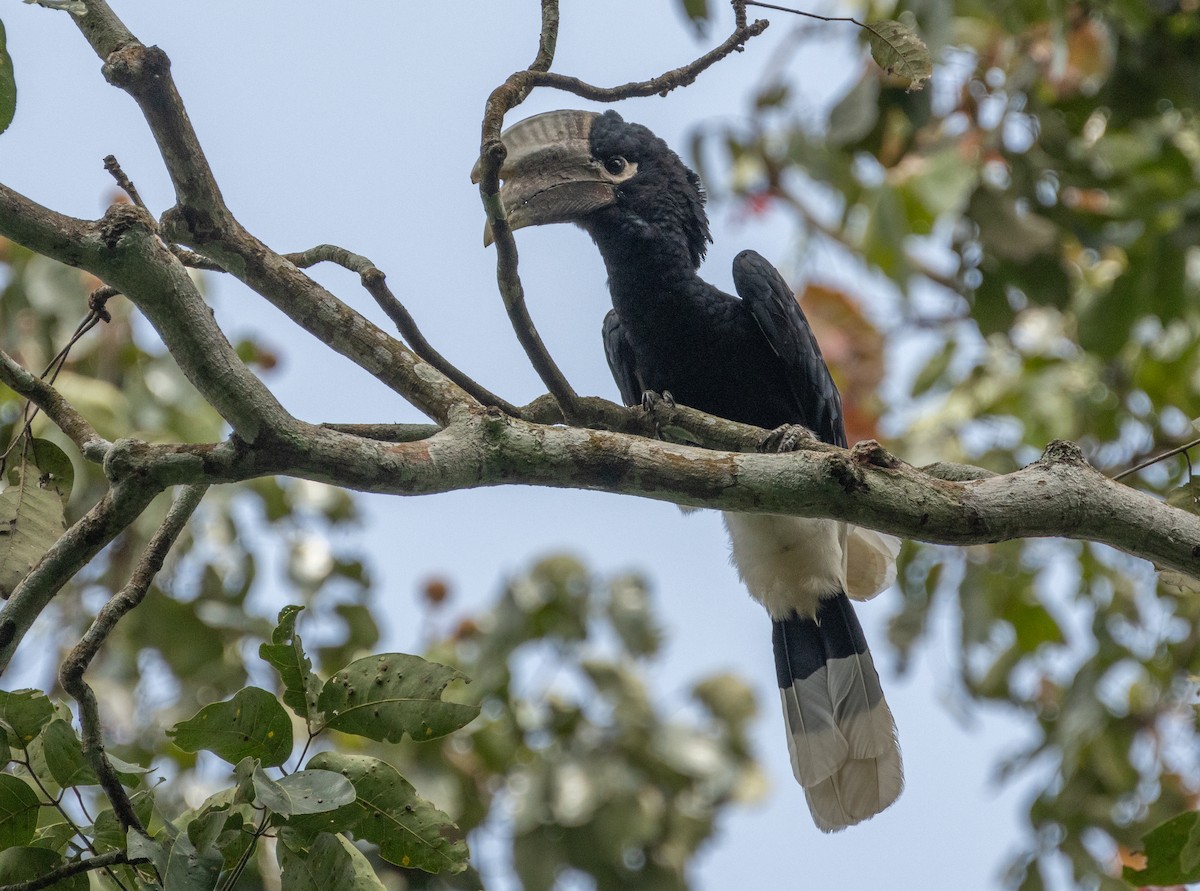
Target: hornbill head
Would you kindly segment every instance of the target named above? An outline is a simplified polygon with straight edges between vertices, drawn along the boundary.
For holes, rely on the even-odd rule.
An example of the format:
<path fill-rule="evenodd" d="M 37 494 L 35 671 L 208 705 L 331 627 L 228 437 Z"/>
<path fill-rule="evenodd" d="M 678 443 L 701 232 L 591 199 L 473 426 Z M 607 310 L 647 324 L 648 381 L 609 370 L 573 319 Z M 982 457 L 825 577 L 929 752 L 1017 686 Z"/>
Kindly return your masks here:
<path fill-rule="evenodd" d="M 606 243 L 621 242 L 632 248 L 640 241 L 660 249 L 669 244 L 686 253 L 693 269 L 700 265 L 710 238 L 704 206 L 705 196 L 697 175 L 660 139 L 642 125 L 625 122 L 614 110 L 601 113 L 562 109 L 537 115 L 514 124 L 501 135 L 508 154 L 500 172 L 503 182 L 500 195 L 511 228 L 562 222 L 576 223 L 588 231 L 604 250 Z M 472 182 L 479 182 L 479 163 L 472 172 Z M 485 232 L 485 245 L 492 241 L 490 226 Z"/>

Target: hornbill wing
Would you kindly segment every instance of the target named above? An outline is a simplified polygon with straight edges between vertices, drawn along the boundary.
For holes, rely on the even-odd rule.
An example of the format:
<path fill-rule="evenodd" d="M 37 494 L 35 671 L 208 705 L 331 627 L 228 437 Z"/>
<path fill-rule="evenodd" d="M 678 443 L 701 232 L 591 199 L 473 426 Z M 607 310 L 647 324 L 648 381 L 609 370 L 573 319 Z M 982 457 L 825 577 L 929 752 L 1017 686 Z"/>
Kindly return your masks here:
<path fill-rule="evenodd" d="M 797 422 L 810 429 L 823 441 L 845 447 L 846 441 L 840 396 L 824 361 L 815 337 L 791 289 L 777 270 L 757 252 L 749 250 L 740 253 L 733 262 L 733 279 L 737 293 L 752 315 L 770 346 L 783 364 L 786 380 L 794 398 Z"/>
<path fill-rule="evenodd" d="M 603 340 L 605 353 L 610 370 L 616 382 L 624 404 L 628 406 L 635 406 L 641 404 L 644 388 L 637 373 L 633 349 L 623 332 L 618 314 L 615 309 L 608 312 L 603 321 Z"/>

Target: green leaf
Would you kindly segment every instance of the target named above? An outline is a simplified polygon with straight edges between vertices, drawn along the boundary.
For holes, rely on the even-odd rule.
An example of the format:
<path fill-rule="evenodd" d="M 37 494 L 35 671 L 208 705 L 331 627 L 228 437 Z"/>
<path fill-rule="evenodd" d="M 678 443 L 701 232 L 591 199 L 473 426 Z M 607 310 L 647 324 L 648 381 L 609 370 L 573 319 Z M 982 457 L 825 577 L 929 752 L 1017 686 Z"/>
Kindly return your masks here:
<path fill-rule="evenodd" d="M 238 691 L 231 700 L 206 706 L 192 718 L 177 725 L 167 733 L 182 750 L 192 752 L 204 749 L 212 752 L 233 765 L 246 757 L 258 758 L 265 767 L 281 765 L 291 754 L 293 742 L 291 721 L 279 701 L 270 693 L 259 688 L 248 687 Z"/>
<path fill-rule="evenodd" d="M 168 854 L 163 885 L 164 891 L 210 891 L 215 887 L 224 861 L 219 851 L 211 846 L 203 850 L 198 850 L 186 833 L 180 833 L 176 838 Z"/>
<path fill-rule="evenodd" d="M 1200 514 L 1200 480 L 1194 477 L 1185 484 L 1168 492 L 1165 497 L 1166 503 L 1174 507 L 1196 514 Z"/>
<path fill-rule="evenodd" d="M 625 649 L 634 656 L 651 656 L 659 651 L 662 639 L 662 632 L 655 620 L 651 606 L 649 594 L 643 581 L 635 576 L 625 576 L 616 579 L 611 583 L 607 609 L 608 616 Z"/>
<path fill-rule="evenodd" d="M 30 846 L 41 847 L 63 853 L 77 832 L 76 827 L 65 821 L 60 821 L 38 827 Z"/>
<path fill-rule="evenodd" d="M 312 663 L 306 654 L 300 637 L 295 631 L 295 625 L 298 614 L 303 610 L 304 606 L 290 605 L 280 611 L 277 626 L 272 632 L 271 643 L 260 644 L 259 656 L 275 668 L 284 684 L 283 702 L 310 725 L 317 721 L 317 701 L 323 682 L 312 672 Z"/>
<path fill-rule="evenodd" d="M 340 836 L 322 832 L 307 851 L 295 851 L 285 843 L 277 844 L 277 855 L 282 874 L 282 885 L 289 891 L 329 891 L 334 888 L 340 891 L 386 891 L 366 858 L 347 840 Z"/>
<path fill-rule="evenodd" d="M 353 802 L 329 813 L 289 819 L 288 826 L 310 833 L 334 830 L 351 832 L 358 838 L 379 845 L 381 857 L 394 864 L 433 873 L 445 872 L 458 873 L 466 868 L 469 853 L 461 832 L 448 816 L 420 797 L 412 786 L 390 764 L 374 758 L 329 752 L 316 755 L 308 763 L 309 770 L 334 771 L 352 784 L 357 797 Z"/>
<path fill-rule="evenodd" d="M 167 853 L 161 840 L 148 837 L 133 829 L 128 829 L 126 839 L 126 849 L 130 859 L 137 859 L 144 858 L 149 860 L 159 874 L 164 875 L 166 871 Z"/>
<path fill-rule="evenodd" d="M 6 32 L 2 21 L 0 21 L 0 133 L 4 132 L 12 122 L 15 112 L 17 91 L 12 60 L 6 49 Z"/>
<path fill-rule="evenodd" d="M 0 884 L 6 885 L 29 881 L 40 878 L 51 870 L 63 865 L 64 861 L 63 857 L 55 851 L 41 847 L 14 847 L 0 852 Z M 89 882 L 86 874 L 78 874 L 69 878 L 56 882 L 50 887 L 55 891 L 88 891 Z"/>
<path fill-rule="evenodd" d="M 913 31 L 898 21 L 884 20 L 866 25 L 870 43 L 872 56 L 876 63 L 890 75 L 895 75 L 905 80 L 909 91 L 920 90 L 932 74 L 931 56 L 925 44 Z"/>
<path fill-rule="evenodd" d="M 1162 886 L 1183 885 L 1200 881 L 1200 858 L 1195 857 L 1196 837 L 1200 830 L 1200 812 L 1191 812 L 1179 815 L 1161 824 L 1143 837 L 1143 850 L 1147 859 L 1146 869 L 1136 870 L 1126 867 L 1124 871 L 1125 880 L 1136 886 Z M 1185 851 L 1190 865 L 1184 863 Z"/>
<path fill-rule="evenodd" d="M 59 785 L 64 788 L 98 784 L 99 780 L 83 753 L 81 742 L 74 730 L 67 722 L 61 719 L 55 719 L 48 724 L 43 732 L 43 748 L 45 760 L 51 774 Z"/>
<path fill-rule="evenodd" d="M 90 834 L 98 852 L 124 850 L 127 843 L 127 830 L 120 822 L 111 808 L 106 808 L 97 815 Z M 149 825 L 153 815 L 154 799 L 152 792 L 143 790 L 132 796 L 130 800 L 135 812 L 143 826 Z"/>
<path fill-rule="evenodd" d="M 681 0 L 682 7 L 684 12 L 695 26 L 699 34 L 704 34 L 707 29 L 709 18 L 708 0 Z"/>
<path fill-rule="evenodd" d="M 65 528 L 63 502 L 52 482 L 45 486 L 40 484 L 34 471 L 27 466 L 21 472 L 19 481 L 0 492 L 0 597 L 7 598 L 61 535 Z"/>
<path fill-rule="evenodd" d="M 0 849 L 4 849 L 28 845 L 34 836 L 40 805 L 37 795 L 29 785 L 20 779 L 10 774 L 0 774 Z"/>
<path fill-rule="evenodd" d="M 10 742 L 23 748 L 33 741 L 42 728 L 54 717 L 54 706 L 42 691 L 30 689 L 23 689 L 10 692 L 0 691 L 0 720 L 11 733 Z"/>
<path fill-rule="evenodd" d="M 298 771 L 275 782 L 260 769 L 254 775 L 256 803 L 282 816 L 313 814 L 331 811 L 354 802 L 356 795 L 354 787 L 348 779 L 340 774 L 329 770 L 312 769 Z"/>
<path fill-rule="evenodd" d="M 367 657 L 357 660 L 333 676 L 323 687 L 318 702 L 319 709 L 323 712 L 327 727 L 379 741 L 400 742 L 405 733 L 418 741 L 433 739 L 461 728 L 478 715 L 479 706 L 441 701 L 441 696 L 450 681 L 467 679 L 455 669 L 406 654 L 393 653 Z"/>
<path fill-rule="evenodd" d="M 42 487 L 55 490 L 65 505 L 68 501 L 74 482 L 74 467 L 68 455 L 54 442 L 44 439 L 33 439 L 30 443 L 30 461 L 40 472 L 39 482 Z"/>

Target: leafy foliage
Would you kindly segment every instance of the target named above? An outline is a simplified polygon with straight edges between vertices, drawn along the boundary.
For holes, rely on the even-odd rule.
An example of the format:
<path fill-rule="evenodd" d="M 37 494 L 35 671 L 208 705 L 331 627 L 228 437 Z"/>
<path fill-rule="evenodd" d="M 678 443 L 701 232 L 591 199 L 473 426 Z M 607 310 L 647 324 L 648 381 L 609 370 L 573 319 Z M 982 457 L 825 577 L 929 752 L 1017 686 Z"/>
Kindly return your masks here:
<path fill-rule="evenodd" d="M 16 102 L 16 84 L 12 61 L 6 46 L 6 35 L 3 23 L 0 20 L 0 133 L 4 132 L 11 123 L 15 114 Z"/>
<path fill-rule="evenodd" d="M 773 74 L 759 89 L 746 123 L 703 126 L 695 138 L 708 187 L 758 214 L 772 205 L 794 215 L 802 241 L 818 240 L 861 270 L 851 284 L 815 269 L 802 301 L 817 327 L 829 308 L 809 296 L 821 285 L 849 292 L 871 319 L 887 319 L 879 352 L 899 357 L 885 391 L 842 388 L 849 415 L 889 409 L 877 425 L 909 461 L 963 460 L 1003 472 L 1020 467 L 1054 438 L 1079 441 L 1097 466 L 1120 468 L 1194 436 L 1200 369 L 1200 205 L 1195 184 L 1200 168 L 1200 19 L 1188 4 L 1068 3 L 1064 8 L 958 0 L 952 3 L 874 4 L 870 11 L 916 27 L 937 60 L 930 89 L 918 94 L 869 65 L 816 122 L 802 81 Z M 1186 824 L 1200 799 L 1200 740 L 1189 710 L 1200 665 L 1200 617 L 1193 594 L 1106 548 L 1075 543 L 1021 542 L 960 551 L 916 545 L 904 548 L 900 579 L 905 601 L 892 623 L 892 640 L 904 657 L 926 635 L 935 605 L 953 597 L 960 617 L 958 667 L 962 692 L 980 703 L 1018 704 L 1036 731 L 1031 746 L 1001 769 L 1051 771 L 1029 809 L 1029 848 L 1014 860 L 1006 880 L 1027 889 L 1040 889 L 1053 869 L 1067 869 L 1078 883 L 1113 886 L 1118 851 L 1136 851 L 1150 826 Z M 1181 458 L 1131 479 L 1136 485 L 1189 501 L 1191 465 Z M 861 358 L 828 357 L 839 383 L 852 376 Z M 1153 862 L 1171 858 L 1159 834 L 1144 842 Z M 1132 878 L 1147 883 L 1180 881 L 1179 870 Z M 843 316 L 837 327 L 869 333 Z"/>

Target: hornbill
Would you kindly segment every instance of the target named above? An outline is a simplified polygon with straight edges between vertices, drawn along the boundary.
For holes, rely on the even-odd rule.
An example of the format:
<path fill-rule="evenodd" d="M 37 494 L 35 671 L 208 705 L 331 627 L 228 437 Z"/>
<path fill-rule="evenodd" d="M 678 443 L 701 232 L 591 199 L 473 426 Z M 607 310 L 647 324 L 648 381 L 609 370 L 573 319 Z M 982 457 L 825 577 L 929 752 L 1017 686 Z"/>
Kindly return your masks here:
<path fill-rule="evenodd" d="M 647 393 L 670 392 L 679 403 L 731 420 L 771 429 L 797 424 L 829 443 L 846 446 L 841 399 L 803 312 L 782 276 L 758 253 L 743 250 L 732 264 L 736 298 L 703 281 L 696 272 L 711 242 L 701 181 L 661 139 L 616 114 L 564 110 L 537 115 L 515 124 L 501 136 L 507 150 L 500 195 L 511 228 L 570 221 L 590 233 L 604 259 L 613 306 L 602 324 L 607 360 L 626 405 L 640 404 Z M 897 543 L 893 538 L 831 520 L 725 512 L 724 519 L 732 544 L 732 559 L 750 594 L 765 606 L 773 622 L 773 645 L 793 770 L 804 791 L 817 827 L 834 832 L 869 818 L 891 805 L 902 789 L 902 769 L 894 722 L 850 599 L 871 598 L 894 580 Z"/>

